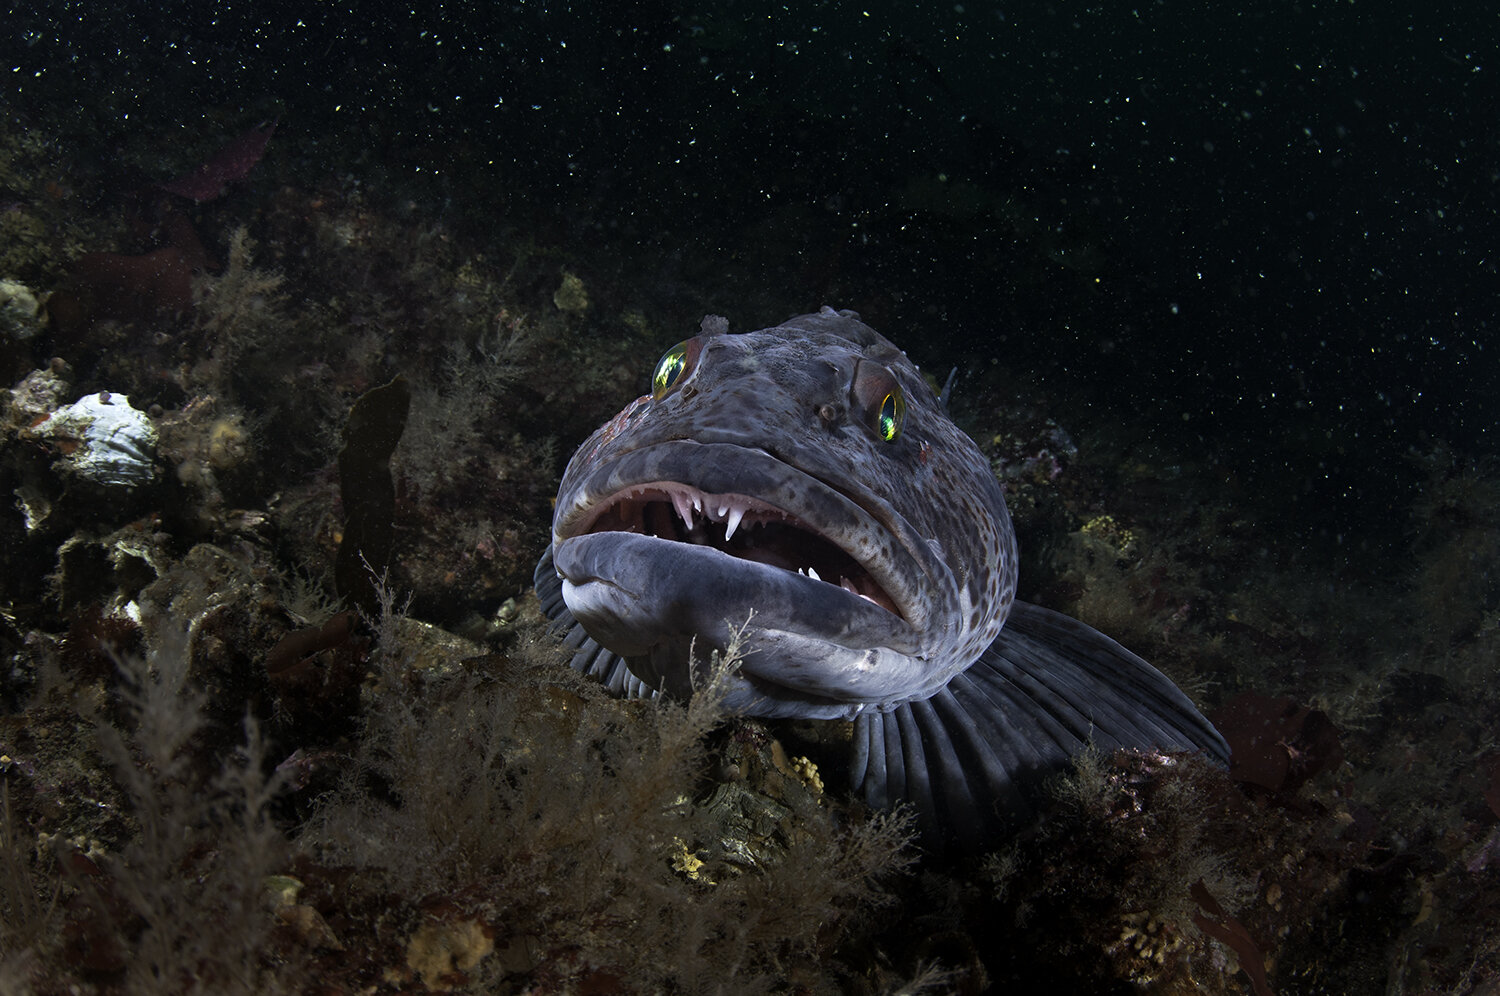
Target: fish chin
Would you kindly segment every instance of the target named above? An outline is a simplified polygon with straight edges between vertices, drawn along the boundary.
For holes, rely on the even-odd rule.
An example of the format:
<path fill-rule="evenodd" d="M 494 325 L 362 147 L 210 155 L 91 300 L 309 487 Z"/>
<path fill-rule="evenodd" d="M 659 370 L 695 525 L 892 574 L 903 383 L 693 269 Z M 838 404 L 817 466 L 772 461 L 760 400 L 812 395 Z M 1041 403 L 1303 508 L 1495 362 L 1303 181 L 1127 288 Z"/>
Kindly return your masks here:
<path fill-rule="evenodd" d="M 749 715 L 851 716 L 867 705 L 924 697 L 945 681 L 921 655 L 918 634 L 898 616 L 862 595 L 778 566 L 738 557 L 715 548 L 630 532 L 604 531 L 559 540 L 554 550 L 555 566 L 563 580 L 563 596 L 570 611 L 596 641 L 626 658 L 641 680 L 673 695 L 687 695 L 693 687 L 692 662 L 702 667 L 711 650 L 724 650 L 742 626 L 740 672 L 725 707 Z"/>

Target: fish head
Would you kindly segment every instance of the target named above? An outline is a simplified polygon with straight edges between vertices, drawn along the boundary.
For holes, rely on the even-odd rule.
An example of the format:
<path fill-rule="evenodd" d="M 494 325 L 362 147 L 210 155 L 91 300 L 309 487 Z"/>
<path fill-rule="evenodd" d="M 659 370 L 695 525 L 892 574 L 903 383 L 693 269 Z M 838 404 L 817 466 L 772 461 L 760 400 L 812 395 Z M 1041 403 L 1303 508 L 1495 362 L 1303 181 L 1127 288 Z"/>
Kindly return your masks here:
<path fill-rule="evenodd" d="M 724 706 L 744 715 L 834 718 L 927 698 L 970 665 L 999 632 L 1015 595 L 1017 555 L 1004 497 L 985 457 L 946 414 L 914 363 L 851 312 L 826 309 L 771 328 L 733 335 L 706 319 L 702 333 L 670 349 L 655 368 L 651 394 L 635 400 L 579 447 L 563 475 L 553 523 L 553 559 L 569 611 L 595 641 L 621 656 L 643 682 L 671 695 L 689 695 L 711 650 L 724 651 L 735 638 L 741 661 Z"/>

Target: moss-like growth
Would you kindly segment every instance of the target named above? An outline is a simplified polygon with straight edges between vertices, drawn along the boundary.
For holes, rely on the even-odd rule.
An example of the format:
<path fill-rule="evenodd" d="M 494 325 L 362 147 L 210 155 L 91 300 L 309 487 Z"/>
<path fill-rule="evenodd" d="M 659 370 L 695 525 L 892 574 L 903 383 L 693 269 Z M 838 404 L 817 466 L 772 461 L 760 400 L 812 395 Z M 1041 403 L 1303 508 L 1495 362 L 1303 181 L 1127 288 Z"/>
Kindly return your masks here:
<path fill-rule="evenodd" d="M 270 821 L 268 808 L 279 782 L 263 774 L 265 742 L 256 723 L 247 720 L 239 747 L 221 753 L 208 722 L 207 695 L 189 679 L 188 637 L 179 630 L 162 634 L 148 656 L 121 656 L 111 719 L 101 712 L 95 731 L 99 755 L 112 771 L 119 789 L 120 812 L 131 828 L 123 840 L 104 843 L 76 835 L 44 834 L 36 851 L 28 855 L 17 836 L 23 821 L 10 807 L 8 787 L 0 845 L 8 880 L 0 938 L 9 967 L 28 966 L 31 978 L 69 977 L 127 993 L 282 993 L 284 960 L 269 953 L 273 921 L 266 916 L 261 889 L 264 877 L 284 863 L 285 843 Z M 27 811 L 36 820 L 42 800 L 34 797 Z"/>
<path fill-rule="evenodd" d="M 788 826 L 763 843 L 755 871 L 710 859 L 724 830 L 706 796 L 707 734 L 722 721 L 714 679 L 687 704 L 620 702 L 561 667 L 548 643 L 533 635 L 508 657 L 416 677 L 401 659 L 411 648 L 382 644 L 379 682 L 371 691 L 360 753 L 338 796 L 322 809 L 300 840 L 323 869 L 358 869 L 345 886 L 331 886 L 323 901 L 341 911 L 344 945 L 373 945 L 397 908 L 397 934 L 425 952 L 436 931 L 482 931 L 496 952 L 447 973 L 480 988 L 510 977 L 570 988 L 607 984 L 630 991 L 771 991 L 795 979 L 835 978 L 839 946 L 882 895 L 874 877 L 895 867 L 908 830 L 890 818 L 839 824 L 831 811 L 806 796 L 787 810 Z M 435 960 L 424 957 L 408 969 L 428 978 Z"/>
<path fill-rule="evenodd" d="M 1053 784 L 1053 808 L 1034 831 L 993 854 L 984 864 L 984 878 L 992 892 L 994 906 L 971 900 L 1005 930 L 1030 938 L 1038 959 L 1021 977 L 1037 981 L 1051 973 L 1103 992 L 1123 982 L 1169 992 L 1189 978 L 1205 981 L 1223 971 L 1191 917 L 1200 910 L 1189 892 L 1195 882 L 1205 881 L 1211 893 L 1232 910 L 1242 907 L 1254 889 L 1234 864 L 1233 842 L 1222 837 L 1226 808 L 1238 800 L 1222 773 L 1199 759 L 1181 755 L 1149 755 L 1123 750 L 1107 756 L 1091 750 L 1075 758 L 1073 769 Z"/>

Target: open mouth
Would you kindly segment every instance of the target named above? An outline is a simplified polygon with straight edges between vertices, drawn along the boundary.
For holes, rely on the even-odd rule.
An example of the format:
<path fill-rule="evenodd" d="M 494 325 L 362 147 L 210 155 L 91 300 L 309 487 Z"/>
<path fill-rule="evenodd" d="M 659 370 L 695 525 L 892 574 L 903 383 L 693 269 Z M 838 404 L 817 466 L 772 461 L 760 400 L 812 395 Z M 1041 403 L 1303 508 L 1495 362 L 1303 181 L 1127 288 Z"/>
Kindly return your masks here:
<path fill-rule="evenodd" d="M 631 532 L 673 541 L 711 547 L 736 558 L 764 564 L 797 573 L 812 580 L 834 585 L 877 605 L 900 617 L 901 613 L 893 599 L 861 564 L 836 544 L 791 513 L 755 498 L 737 494 L 711 495 L 689 485 L 673 482 L 655 482 L 626 488 L 600 503 L 581 534 L 616 531 Z"/>

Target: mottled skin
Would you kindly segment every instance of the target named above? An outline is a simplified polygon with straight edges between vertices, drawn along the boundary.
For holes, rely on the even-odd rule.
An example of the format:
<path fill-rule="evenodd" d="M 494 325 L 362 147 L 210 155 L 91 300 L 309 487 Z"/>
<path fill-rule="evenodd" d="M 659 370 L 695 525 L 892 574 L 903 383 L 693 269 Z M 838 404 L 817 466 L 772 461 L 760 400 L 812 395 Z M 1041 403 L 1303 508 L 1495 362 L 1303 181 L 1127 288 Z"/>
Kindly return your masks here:
<path fill-rule="evenodd" d="M 664 397 L 640 397 L 581 446 L 564 473 L 555 515 L 553 554 L 570 611 L 600 643 L 630 660 L 632 670 L 653 687 L 682 693 L 689 685 L 687 645 L 695 636 L 717 648 L 727 644 L 730 627 L 750 620 L 742 681 L 729 705 L 744 714 L 834 717 L 925 698 L 966 667 L 995 639 L 1005 621 L 1016 589 L 1016 546 L 1002 492 L 983 454 L 941 411 L 937 399 L 907 356 L 851 313 L 826 309 L 774 328 L 742 334 L 703 334 L 696 364 Z M 717 549 L 623 532 L 583 534 L 601 502 L 631 486 L 678 481 L 713 495 L 743 495 L 785 509 L 851 554 L 892 597 L 900 616 L 837 586 L 837 579 L 814 580 L 784 568 L 731 557 Z M 853 383 L 873 367 L 888 371 L 905 394 L 906 416 L 900 436 L 888 443 L 872 429 Z"/>
<path fill-rule="evenodd" d="M 932 840 L 981 849 L 1033 812 L 1044 782 L 1084 749 L 1193 750 L 1226 762 L 1229 750 L 1217 731 L 1166 676 L 1108 637 L 1067 616 L 1015 600 L 1017 553 L 1003 494 L 981 452 L 947 417 L 911 361 L 853 314 L 825 309 L 769 329 L 734 336 L 712 327 L 668 353 L 658 367 L 652 395 L 638 399 L 583 444 L 565 472 L 556 507 L 553 543 L 535 571 L 539 601 L 574 653 L 573 664 L 620 694 L 689 694 L 710 649 L 724 649 L 743 625 L 742 662 L 725 705 L 745 715 L 853 719 L 848 778 L 872 807 L 911 802 Z M 899 398 L 905 397 L 905 423 L 895 432 Z"/>

